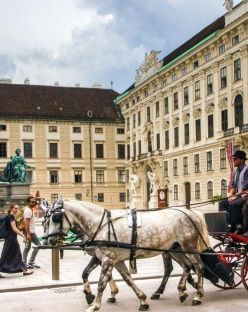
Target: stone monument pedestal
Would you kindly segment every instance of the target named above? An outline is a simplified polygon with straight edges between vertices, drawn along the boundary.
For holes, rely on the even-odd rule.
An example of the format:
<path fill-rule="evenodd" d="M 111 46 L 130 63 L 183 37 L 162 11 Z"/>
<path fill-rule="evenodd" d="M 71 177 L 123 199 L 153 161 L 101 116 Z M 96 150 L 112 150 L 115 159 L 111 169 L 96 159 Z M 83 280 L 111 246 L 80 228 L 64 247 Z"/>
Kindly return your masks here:
<path fill-rule="evenodd" d="M 144 208 L 142 206 L 141 195 L 134 194 L 132 197 L 130 207 L 130 209 L 133 209 L 140 210 Z"/>
<path fill-rule="evenodd" d="M 8 206 L 10 202 L 15 202 L 19 205 L 22 206 L 26 205 L 26 199 L 30 194 L 30 184 L 28 183 L 21 183 L 13 182 L 15 183 L 4 182 L 0 182 L 0 213 L 5 211 Z"/>
<path fill-rule="evenodd" d="M 151 209 L 158 209 L 158 198 L 157 194 L 150 194 L 150 200 L 148 204 L 148 208 Z"/>

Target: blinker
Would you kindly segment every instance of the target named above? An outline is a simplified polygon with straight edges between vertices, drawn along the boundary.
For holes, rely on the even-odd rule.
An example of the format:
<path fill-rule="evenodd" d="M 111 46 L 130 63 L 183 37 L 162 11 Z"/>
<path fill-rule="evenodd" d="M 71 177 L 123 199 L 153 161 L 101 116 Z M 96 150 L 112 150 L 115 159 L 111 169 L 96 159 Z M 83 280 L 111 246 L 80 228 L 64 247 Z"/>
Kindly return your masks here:
<path fill-rule="evenodd" d="M 55 223 L 60 223 L 61 222 L 63 217 L 63 213 L 61 212 L 57 212 L 53 213 L 52 217 L 52 221 Z"/>

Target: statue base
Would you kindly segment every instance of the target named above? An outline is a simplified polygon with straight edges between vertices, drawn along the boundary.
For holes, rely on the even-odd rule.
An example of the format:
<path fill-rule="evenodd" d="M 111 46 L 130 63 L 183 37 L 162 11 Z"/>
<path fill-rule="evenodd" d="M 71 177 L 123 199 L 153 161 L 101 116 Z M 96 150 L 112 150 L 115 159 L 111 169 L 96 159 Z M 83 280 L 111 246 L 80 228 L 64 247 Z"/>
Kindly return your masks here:
<path fill-rule="evenodd" d="M 150 200 L 148 204 L 148 209 L 158 209 L 158 198 L 157 194 L 151 194 L 150 196 Z"/>
<path fill-rule="evenodd" d="M 5 213 L 10 203 L 11 202 L 15 202 L 20 206 L 25 206 L 26 204 L 26 199 L 30 194 L 30 184 L 28 183 L 21 183 L 13 182 L 15 183 L 4 182 L 0 182 L 0 214 Z"/>
<path fill-rule="evenodd" d="M 135 194 L 134 196 L 133 194 L 130 205 L 130 209 L 133 209 L 140 210 L 144 207 L 142 207 L 141 195 L 139 195 Z"/>

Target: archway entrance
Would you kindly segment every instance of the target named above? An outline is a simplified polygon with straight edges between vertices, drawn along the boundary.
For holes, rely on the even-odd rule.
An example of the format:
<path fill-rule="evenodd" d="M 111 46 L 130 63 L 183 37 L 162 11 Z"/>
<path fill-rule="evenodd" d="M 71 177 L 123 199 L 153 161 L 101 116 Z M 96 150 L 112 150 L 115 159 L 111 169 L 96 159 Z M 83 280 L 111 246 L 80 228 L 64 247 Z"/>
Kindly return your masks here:
<path fill-rule="evenodd" d="M 190 209 L 188 208 L 190 208 L 191 194 L 191 186 L 190 182 L 186 182 L 185 185 L 185 202 L 186 208 Z"/>

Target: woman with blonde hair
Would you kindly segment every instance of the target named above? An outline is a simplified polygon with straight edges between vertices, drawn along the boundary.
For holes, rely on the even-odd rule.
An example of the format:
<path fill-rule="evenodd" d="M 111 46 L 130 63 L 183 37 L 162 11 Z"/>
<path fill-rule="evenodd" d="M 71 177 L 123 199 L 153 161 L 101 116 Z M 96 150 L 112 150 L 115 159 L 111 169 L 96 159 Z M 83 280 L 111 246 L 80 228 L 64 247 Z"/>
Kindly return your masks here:
<path fill-rule="evenodd" d="M 8 210 L 7 219 L 8 235 L 5 239 L 0 260 L 0 272 L 5 273 L 14 273 L 23 272 L 23 275 L 28 275 L 33 273 L 32 271 L 28 272 L 26 266 L 22 260 L 22 255 L 20 250 L 20 246 L 17 239 L 17 235 L 19 235 L 25 239 L 23 233 L 17 229 L 16 225 L 15 216 L 19 208 L 18 204 L 14 203 L 11 203 Z M 1 274 L 0 277 L 4 277 Z"/>

